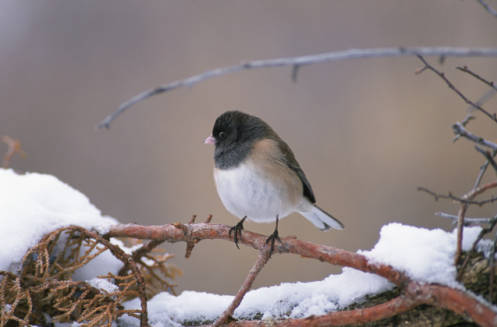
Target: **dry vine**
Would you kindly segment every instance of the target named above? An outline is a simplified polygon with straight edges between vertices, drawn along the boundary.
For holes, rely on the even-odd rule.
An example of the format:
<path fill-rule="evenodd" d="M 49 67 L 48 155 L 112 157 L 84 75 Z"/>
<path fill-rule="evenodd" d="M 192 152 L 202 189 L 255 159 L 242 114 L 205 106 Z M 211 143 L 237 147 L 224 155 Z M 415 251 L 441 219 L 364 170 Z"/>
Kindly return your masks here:
<path fill-rule="evenodd" d="M 152 271 L 151 266 L 140 261 L 138 256 L 129 256 L 120 248 L 98 234 L 77 226 L 70 226 L 55 230 L 42 238 L 35 246 L 28 250 L 22 259 L 18 274 L 0 270 L 0 326 L 10 325 L 15 322 L 20 325 L 48 325 L 47 314 L 52 321 L 61 322 L 75 321 L 85 326 L 111 326 L 117 318 L 125 314 L 140 319 L 140 326 L 147 326 L 146 290 L 145 281 L 149 284 L 153 282 L 153 277 L 142 277 Z M 127 267 L 117 275 L 110 273 L 99 277 L 115 285 L 115 290 L 104 290 L 96 288 L 84 281 L 71 280 L 73 273 L 107 250 L 108 250 Z M 125 310 L 122 302 L 137 297 L 141 300 L 141 310 Z M 170 275 L 162 260 L 150 255 L 148 250 L 139 252 L 143 255 L 149 256 L 163 272 Z M 157 290 L 165 290 L 164 285 L 171 287 L 166 283 Z"/>

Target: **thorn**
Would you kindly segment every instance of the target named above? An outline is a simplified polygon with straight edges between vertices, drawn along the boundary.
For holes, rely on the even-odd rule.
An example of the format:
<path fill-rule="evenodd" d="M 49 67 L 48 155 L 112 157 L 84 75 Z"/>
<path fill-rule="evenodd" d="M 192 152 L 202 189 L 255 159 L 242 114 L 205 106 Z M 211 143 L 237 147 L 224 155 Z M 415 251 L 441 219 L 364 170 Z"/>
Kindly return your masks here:
<path fill-rule="evenodd" d="M 296 64 L 292 66 L 292 72 L 291 77 L 293 82 L 296 83 L 298 78 L 299 68 L 300 70 L 300 65 Z"/>

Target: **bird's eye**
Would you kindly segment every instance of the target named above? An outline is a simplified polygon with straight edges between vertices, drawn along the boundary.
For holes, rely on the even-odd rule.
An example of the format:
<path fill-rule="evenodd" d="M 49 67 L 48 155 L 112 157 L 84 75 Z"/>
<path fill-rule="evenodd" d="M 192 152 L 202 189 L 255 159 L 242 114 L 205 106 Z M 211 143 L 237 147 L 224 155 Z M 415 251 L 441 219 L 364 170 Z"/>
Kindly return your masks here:
<path fill-rule="evenodd" d="M 224 138 L 225 136 L 225 132 L 221 131 L 220 133 L 219 131 L 218 137 L 220 138 Z"/>

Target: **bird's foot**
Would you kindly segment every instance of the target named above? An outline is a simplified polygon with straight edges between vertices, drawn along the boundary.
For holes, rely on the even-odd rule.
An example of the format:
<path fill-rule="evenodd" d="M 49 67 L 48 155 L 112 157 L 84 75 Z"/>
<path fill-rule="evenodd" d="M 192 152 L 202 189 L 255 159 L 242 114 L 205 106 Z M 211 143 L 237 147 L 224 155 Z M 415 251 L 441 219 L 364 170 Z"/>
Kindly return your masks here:
<path fill-rule="evenodd" d="M 265 243 L 268 244 L 270 244 L 270 247 L 269 256 L 271 256 L 274 250 L 274 245 L 276 240 L 280 242 L 280 244 L 282 243 L 281 238 L 280 240 L 279 234 L 277 229 L 275 229 L 273 233 L 267 238 Z"/>
<path fill-rule="evenodd" d="M 244 229 L 243 224 L 244 220 L 245 222 L 246 217 L 244 217 L 234 226 L 230 228 L 229 232 L 229 236 L 230 238 L 232 233 L 234 234 L 233 239 L 236 246 L 239 250 L 238 240 L 241 239 L 242 231 Z"/>

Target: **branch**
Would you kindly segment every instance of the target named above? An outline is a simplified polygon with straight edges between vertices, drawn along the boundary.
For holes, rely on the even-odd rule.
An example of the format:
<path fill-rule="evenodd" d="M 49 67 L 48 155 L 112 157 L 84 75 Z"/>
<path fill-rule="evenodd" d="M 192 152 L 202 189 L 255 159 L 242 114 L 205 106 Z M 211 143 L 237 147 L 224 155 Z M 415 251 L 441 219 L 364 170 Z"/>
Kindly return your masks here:
<path fill-rule="evenodd" d="M 478 74 L 472 71 L 466 66 L 459 66 L 455 68 L 457 69 L 472 76 L 490 87 L 494 90 L 497 91 L 497 87 L 496 87 L 494 82 L 493 81 L 489 81 L 484 78 Z"/>
<path fill-rule="evenodd" d="M 489 141 L 479 136 L 475 135 L 470 132 L 466 130 L 462 124 L 458 122 L 456 122 L 456 123 L 452 125 L 453 130 L 456 135 L 464 137 L 476 143 L 490 148 L 494 150 L 497 150 L 497 144 Z"/>
<path fill-rule="evenodd" d="M 445 75 L 445 73 L 441 72 L 435 68 L 424 59 L 422 55 L 417 55 L 418 59 L 424 64 L 424 67 L 417 71 L 420 73 L 426 70 L 430 70 L 440 77 L 447 85 L 450 89 L 454 91 L 464 102 L 483 113 L 488 117 L 495 122 L 497 122 L 497 116 L 495 113 L 491 114 L 487 111 L 480 105 L 470 100 L 458 89 L 455 86 Z"/>
<path fill-rule="evenodd" d="M 221 316 L 213 325 L 213 327 L 217 327 L 220 326 L 229 320 L 232 319 L 232 315 L 237 307 L 239 306 L 244 296 L 250 289 L 256 277 L 270 258 L 271 256 L 270 248 L 268 245 L 265 249 L 261 250 L 259 254 L 256 262 L 249 272 L 249 273 L 246 279 L 230 305 Z"/>
<path fill-rule="evenodd" d="M 493 151 L 492 155 L 489 151 L 486 151 L 477 146 L 475 146 L 475 149 L 484 156 L 487 160 L 487 161 L 492 167 L 495 171 L 497 174 L 497 164 L 493 158 L 496 154 L 497 151 Z"/>
<path fill-rule="evenodd" d="M 426 304 L 450 310 L 465 317 L 469 317 L 482 326 L 493 326 L 497 318 L 497 313 L 492 306 L 461 290 L 433 284 L 428 284 L 411 280 L 402 272 L 397 270 L 390 266 L 379 263 L 370 263 L 367 258 L 362 255 L 333 247 L 299 240 L 293 237 L 285 237 L 275 244 L 273 253 L 290 253 L 338 265 L 351 267 L 366 272 L 374 273 L 387 279 L 399 287 L 404 293 L 398 297 L 385 303 L 368 308 L 337 312 L 333 312 L 323 316 L 300 319 L 288 319 L 275 322 L 255 321 L 243 321 L 231 322 L 229 326 L 310 326 L 320 325 L 324 326 L 341 325 L 376 320 L 389 317 L 408 310 L 421 304 Z M 177 223 L 158 226 L 143 226 L 130 224 L 113 226 L 106 237 L 130 237 L 171 242 L 212 239 L 232 240 L 229 234 L 230 226 L 215 224 L 181 224 Z M 262 251 L 266 248 L 266 236 L 244 230 L 240 243 Z M 256 271 L 262 268 L 264 258 L 260 257 L 252 269 Z M 492 186 L 488 184 L 474 191 L 474 197 Z M 249 274 L 244 285 L 252 278 Z"/>
<path fill-rule="evenodd" d="M 455 290 L 449 287 L 444 286 L 411 282 L 406 289 L 406 293 L 394 299 L 373 307 L 348 311 L 335 312 L 321 316 L 312 316 L 308 318 L 298 319 L 290 319 L 274 322 L 246 321 L 232 322 L 227 326 L 234 327 L 277 326 L 283 327 L 338 326 L 353 324 L 361 324 L 391 317 L 400 313 L 405 312 L 421 304 L 427 304 L 446 308 L 463 316 L 470 315 L 474 321 L 483 326 L 494 326 L 495 318 L 492 310 L 475 310 L 475 315 L 466 311 L 468 304 L 475 308 L 480 307 L 480 302 L 474 297 L 466 293 Z"/>
<path fill-rule="evenodd" d="M 424 192 L 434 197 L 435 201 L 437 201 L 440 199 L 445 199 L 452 200 L 458 202 L 462 204 L 475 205 L 482 206 L 486 204 L 496 202 L 497 200 L 497 196 L 491 197 L 487 199 L 479 201 L 474 200 L 470 199 L 465 199 L 463 195 L 463 197 L 458 197 L 449 192 L 447 195 L 434 192 L 424 187 L 418 187 L 417 190 L 420 191 Z M 476 190 L 477 189 L 473 189 L 472 191 Z"/>
<path fill-rule="evenodd" d="M 497 18 L 497 10 L 496 10 L 493 8 L 487 3 L 483 0 L 477 0 L 484 8 L 486 11 Z"/>
<path fill-rule="evenodd" d="M 475 217 L 465 217 L 464 226 L 468 226 L 479 225 L 483 224 L 490 223 L 495 219 L 497 219 L 497 217 L 492 218 L 486 217 L 477 218 Z M 454 220 L 458 219 L 458 216 L 444 212 L 436 212 L 435 215 L 440 217 L 447 218 Z M 455 221 L 453 222 L 456 223 Z"/>
<path fill-rule="evenodd" d="M 303 56 L 250 61 L 237 65 L 213 69 L 200 74 L 189 77 L 185 79 L 175 81 L 143 92 L 122 103 L 118 109 L 109 115 L 98 124 L 98 128 L 109 128 L 112 121 L 114 120 L 125 111 L 137 103 L 156 95 L 184 87 L 191 87 L 200 82 L 216 77 L 246 70 L 274 67 L 283 67 L 288 66 L 292 67 L 292 79 L 296 81 L 298 70 L 305 65 L 351 59 L 389 57 L 412 56 L 474 57 L 497 57 L 497 48 L 471 48 L 449 47 L 393 47 L 388 48 L 351 49 Z"/>

